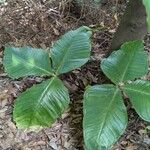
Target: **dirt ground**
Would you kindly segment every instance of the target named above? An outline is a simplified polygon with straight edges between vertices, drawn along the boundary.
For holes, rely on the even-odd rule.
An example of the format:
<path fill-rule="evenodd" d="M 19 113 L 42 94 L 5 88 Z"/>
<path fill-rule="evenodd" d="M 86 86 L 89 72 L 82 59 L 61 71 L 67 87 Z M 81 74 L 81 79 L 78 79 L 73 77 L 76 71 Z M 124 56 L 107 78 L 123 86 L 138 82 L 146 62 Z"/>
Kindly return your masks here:
<path fill-rule="evenodd" d="M 77 7 L 69 0 L 59 0 L 55 1 L 43 0 L 9 0 L 0 6 L 0 150 L 83 150 L 82 121 L 82 102 L 84 89 L 88 85 L 101 84 L 110 82 L 102 73 L 99 66 L 101 60 L 105 55 L 109 47 L 110 43 L 119 21 L 120 17 L 125 9 L 126 4 L 126 0 L 102 0 L 102 4 L 95 9 L 94 7 L 85 6 L 81 9 Z M 69 108 L 56 123 L 55 122 L 51 128 L 46 128 L 35 132 L 27 130 L 18 130 L 12 120 L 12 110 L 14 101 L 21 91 L 25 91 L 26 89 L 34 84 L 41 82 L 44 79 L 37 77 L 29 77 L 17 80 L 11 80 L 4 71 L 2 63 L 4 46 L 6 44 L 12 44 L 18 46 L 28 45 L 45 49 L 49 48 L 56 39 L 70 29 L 80 27 L 78 26 L 85 25 L 99 29 L 93 34 L 91 60 L 81 68 L 61 76 L 64 83 L 70 92 L 71 102 Z M 125 133 L 115 145 L 112 149 L 115 150 L 150 150 L 150 132 L 147 128 L 150 124 L 140 119 L 131 107 L 127 100 L 126 104 L 128 109 L 129 119 L 129 123 Z M 148 35 L 145 40 L 147 52 L 150 50 L 150 38 Z M 150 80 L 149 74 L 146 78 Z"/>

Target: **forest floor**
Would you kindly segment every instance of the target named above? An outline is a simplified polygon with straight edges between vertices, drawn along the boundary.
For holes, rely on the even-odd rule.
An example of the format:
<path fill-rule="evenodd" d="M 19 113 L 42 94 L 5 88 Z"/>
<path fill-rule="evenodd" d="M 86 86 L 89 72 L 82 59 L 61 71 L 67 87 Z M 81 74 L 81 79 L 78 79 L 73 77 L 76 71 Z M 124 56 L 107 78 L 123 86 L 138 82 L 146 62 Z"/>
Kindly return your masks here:
<path fill-rule="evenodd" d="M 126 4 L 126 0 L 103 0 L 101 6 L 95 9 L 91 7 L 86 6 L 81 10 L 73 5 L 69 0 L 58 0 L 54 3 L 47 0 L 9 0 L 4 5 L 0 5 L 0 150 L 83 150 L 82 121 L 82 102 L 84 90 L 87 85 L 101 84 L 110 82 L 103 74 L 100 69 L 100 61 L 105 55 L 108 50 L 111 43 L 111 40 L 118 24 L 120 17 L 125 9 Z M 35 84 L 41 82 L 42 79 L 38 77 L 29 77 L 16 80 L 10 79 L 4 71 L 2 63 L 3 57 L 4 45 L 9 43 L 18 46 L 29 45 L 35 47 L 40 47 L 44 49 L 51 47 L 52 43 L 68 30 L 76 28 L 83 25 L 86 25 L 91 27 L 95 27 L 99 29 L 93 34 L 91 60 L 81 68 L 61 76 L 65 85 L 69 89 L 71 100 L 70 107 L 57 122 L 53 124 L 51 128 L 46 128 L 35 132 L 27 130 L 21 130 L 17 129 L 12 119 L 12 109 L 15 98 L 23 91 Z M 129 103 L 127 102 L 128 113 L 129 117 L 129 123 L 125 133 L 119 140 L 112 149 L 115 150 L 150 150 L 150 132 L 147 128 L 150 124 L 140 119 L 136 114 Z M 149 46 L 150 40 L 148 35 L 145 40 L 147 50 L 150 51 Z M 146 78 L 150 80 L 149 74 Z"/>

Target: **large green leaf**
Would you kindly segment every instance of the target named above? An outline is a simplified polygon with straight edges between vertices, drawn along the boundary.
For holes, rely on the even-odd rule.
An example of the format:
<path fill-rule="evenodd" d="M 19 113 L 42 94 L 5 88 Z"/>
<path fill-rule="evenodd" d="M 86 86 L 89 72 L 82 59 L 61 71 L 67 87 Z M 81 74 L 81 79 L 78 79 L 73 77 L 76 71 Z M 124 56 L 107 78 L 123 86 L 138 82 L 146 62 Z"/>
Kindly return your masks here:
<path fill-rule="evenodd" d="M 55 43 L 52 48 L 51 51 L 51 56 L 53 64 L 54 69 L 56 73 L 56 74 L 65 73 L 72 70 L 77 68 L 81 66 L 87 62 L 90 56 L 91 44 L 90 38 L 91 36 L 91 32 L 89 28 L 84 26 L 82 27 L 81 27 L 76 30 L 74 30 L 70 31 L 61 37 L 61 39 L 56 42 Z"/>
<path fill-rule="evenodd" d="M 148 72 L 148 56 L 144 50 L 144 47 L 142 41 L 131 41 L 133 42 L 128 42 L 122 45 L 121 49 L 112 53 L 109 57 L 103 60 L 101 64 L 101 67 L 106 76 L 110 79 L 115 83 L 119 83 L 120 82 L 134 79 L 140 77 L 144 75 Z"/>
<path fill-rule="evenodd" d="M 147 15 L 148 29 L 150 33 L 150 0 L 143 0 L 143 3 L 146 9 Z"/>
<path fill-rule="evenodd" d="M 117 140 L 124 131 L 126 127 L 127 123 L 127 115 L 126 108 L 124 105 L 119 89 L 112 85 L 98 85 L 93 87 L 89 87 L 86 91 L 84 97 L 84 103 L 83 107 L 84 111 L 83 126 L 84 134 L 84 138 L 86 150 L 97 150 L 108 149 L 113 143 L 117 141 Z"/>
<path fill-rule="evenodd" d="M 62 82 L 56 77 L 54 77 L 38 85 L 36 85 L 26 91 L 20 95 L 17 99 L 15 103 L 13 114 L 13 116 L 14 120 L 19 128 L 25 128 L 42 126 L 42 127 L 46 126 L 50 126 L 62 113 L 68 106 L 69 102 L 69 96 L 68 91 L 64 86 Z"/>
<path fill-rule="evenodd" d="M 4 64 L 5 70 L 8 74 L 9 76 L 13 78 L 17 78 L 30 75 L 51 75 L 51 65 L 48 53 L 43 50 L 29 47 L 27 47 L 18 48 L 10 46 L 5 48 L 4 57 Z"/>
<path fill-rule="evenodd" d="M 141 118 L 142 118 L 147 121 L 150 121 L 150 82 L 148 81 L 136 80 L 138 81 L 131 82 L 130 84 L 126 84 L 123 89 L 124 89 L 125 92 L 128 96 L 134 108 Z"/>

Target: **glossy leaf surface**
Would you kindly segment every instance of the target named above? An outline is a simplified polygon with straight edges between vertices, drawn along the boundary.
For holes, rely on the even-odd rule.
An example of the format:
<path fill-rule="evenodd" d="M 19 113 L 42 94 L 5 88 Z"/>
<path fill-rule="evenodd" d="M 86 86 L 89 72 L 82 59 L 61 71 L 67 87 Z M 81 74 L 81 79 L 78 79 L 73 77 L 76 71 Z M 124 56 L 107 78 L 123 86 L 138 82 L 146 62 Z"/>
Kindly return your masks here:
<path fill-rule="evenodd" d="M 54 69 L 57 75 L 58 74 L 65 73 L 77 68 L 81 67 L 84 64 L 89 60 L 91 48 L 91 40 L 90 42 L 91 33 L 90 28 L 84 26 L 82 27 L 81 27 L 76 30 L 74 30 L 70 31 L 61 37 L 61 39 L 55 42 L 51 50 L 51 56 L 53 64 Z"/>
<path fill-rule="evenodd" d="M 124 88 L 125 93 L 127 94 L 134 108 L 140 117 L 147 121 L 150 121 L 150 82 L 148 81 L 136 80 L 138 81 L 131 82 L 130 84 L 126 84 Z"/>
<path fill-rule="evenodd" d="M 131 41 L 133 42 L 128 42 L 122 45 L 121 49 L 112 53 L 109 57 L 103 60 L 101 64 L 101 68 L 105 74 L 112 82 L 117 83 L 129 80 L 132 80 L 136 78 L 140 77 L 144 75 L 148 72 L 148 56 L 144 50 L 144 46 L 142 42 L 143 41 Z"/>
<path fill-rule="evenodd" d="M 42 75 L 51 75 L 51 65 L 48 53 L 41 49 L 37 49 L 29 47 L 22 47 L 18 48 L 14 47 L 7 47 L 5 48 L 4 57 L 4 64 L 5 70 L 8 74 L 9 76 L 13 78 L 17 78 L 32 75 L 37 75 L 35 76 Z"/>
<path fill-rule="evenodd" d="M 115 86 L 111 85 L 96 85 L 98 86 L 89 87 L 86 91 L 84 97 L 84 103 L 83 107 L 84 111 L 83 126 L 84 134 L 84 138 L 86 150 L 97 150 L 108 149 L 113 143 L 117 141 L 117 139 L 121 136 L 125 129 L 127 124 L 127 114 L 126 109 L 123 102 L 121 92 Z"/>
<path fill-rule="evenodd" d="M 20 95 L 17 99 L 15 103 L 13 114 L 14 120 L 19 128 L 39 127 L 40 126 L 42 127 L 49 126 L 56 121 L 56 120 L 63 112 L 68 106 L 69 102 L 69 96 L 68 91 L 64 86 L 61 80 L 60 80 L 56 77 L 54 77 L 40 84 L 34 86 L 29 89 L 21 94 Z"/>

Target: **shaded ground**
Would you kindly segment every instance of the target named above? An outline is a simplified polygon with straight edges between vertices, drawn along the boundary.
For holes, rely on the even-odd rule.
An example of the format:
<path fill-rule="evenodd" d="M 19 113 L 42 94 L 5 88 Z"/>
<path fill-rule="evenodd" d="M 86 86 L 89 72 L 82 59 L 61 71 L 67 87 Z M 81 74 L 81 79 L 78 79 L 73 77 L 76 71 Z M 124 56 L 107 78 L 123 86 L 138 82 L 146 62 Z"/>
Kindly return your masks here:
<path fill-rule="evenodd" d="M 87 6 L 80 10 L 67 0 L 60 0 L 55 3 L 45 0 L 32 0 L 25 0 L 23 1 L 11 0 L 4 5 L 0 6 L 0 51 L 0 130 L 0 149 L 5 150 L 83 150 L 82 123 L 82 98 L 85 87 L 88 85 L 100 84 L 109 82 L 101 72 L 99 66 L 99 62 L 105 54 L 109 47 L 111 39 L 118 23 L 118 19 L 123 12 L 125 7 L 126 1 L 122 0 L 113 0 L 110 2 L 105 0 L 97 13 L 90 7 L 90 12 Z M 88 25 L 100 29 L 93 34 L 93 43 L 91 60 L 81 68 L 61 76 L 66 86 L 70 92 L 71 102 L 69 108 L 51 128 L 47 128 L 36 132 L 28 131 L 18 130 L 12 120 L 12 109 L 14 101 L 18 94 L 34 84 L 41 82 L 43 79 L 36 77 L 30 77 L 17 80 L 12 80 L 4 73 L 2 65 L 3 47 L 6 43 L 11 43 L 17 46 L 28 45 L 35 47 L 41 47 L 44 49 L 50 47 L 54 40 L 55 40 L 66 31 L 72 28 L 75 28 L 81 25 Z M 149 124 L 141 120 L 135 113 L 128 102 L 126 102 L 129 111 L 129 124 L 125 134 L 120 139 L 118 143 L 114 146 L 113 150 L 150 150 L 150 132 L 146 128 Z M 149 46 L 150 41 L 148 35 L 145 41 L 149 52 Z M 150 79 L 148 75 L 147 79 Z"/>

